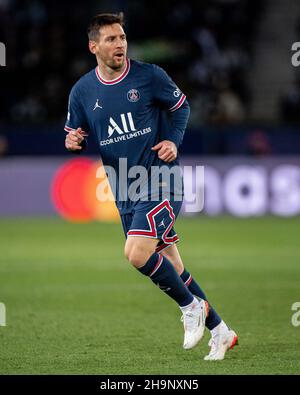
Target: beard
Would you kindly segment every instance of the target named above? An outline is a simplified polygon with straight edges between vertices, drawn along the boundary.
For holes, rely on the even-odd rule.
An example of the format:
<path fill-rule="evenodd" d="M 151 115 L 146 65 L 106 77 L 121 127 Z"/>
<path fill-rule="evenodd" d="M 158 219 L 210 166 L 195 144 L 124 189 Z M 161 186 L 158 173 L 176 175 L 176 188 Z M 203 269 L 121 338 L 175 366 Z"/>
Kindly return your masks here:
<path fill-rule="evenodd" d="M 110 64 L 110 68 L 114 71 L 121 71 L 123 67 L 125 62 L 122 62 L 122 64 L 115 64 L 115 63 L 111 65 Z"/>
<path fill-rule="evenodd" d="M 113 59 L 107 62 L 107 64 L 112 70 L 116 71 L 120 71 L 124 66 L 126 57 L 124 56 L 121 61 L 121 58 L 120 61 L 117 61 Z"/>

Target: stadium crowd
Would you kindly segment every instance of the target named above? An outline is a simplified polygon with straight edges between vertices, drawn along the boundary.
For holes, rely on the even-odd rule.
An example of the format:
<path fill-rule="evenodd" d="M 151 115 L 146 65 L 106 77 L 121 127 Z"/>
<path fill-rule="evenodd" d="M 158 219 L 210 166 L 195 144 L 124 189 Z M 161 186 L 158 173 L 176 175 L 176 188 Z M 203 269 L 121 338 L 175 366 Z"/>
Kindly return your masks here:
<path fill-rule="evenodd" d="M 189 125 L 194 126 L 206 124 L 226 124 L 237 123 L 246 120 L 251 102 L 251 93 L 247 79 L 247 73 L 252 57 L 253 43 L 259 18 L 263 10 L 263 1 L 255 0 L 220 0 L 188 1 L 188 7 L 184 0 L 173 0 L 145 2 L 135 0 L 129 1 L 89 1 L 84 3 L 78 0 L 67 2 L 48 0 L 0 0 L 0 40 L 6 44 L 8 65 L 1 73 L 1 90 L 0 94 L 2 106 L 0 121 L 24 124 L 50 124 L 64 121 L 66 108 L 70 86 L 84 73 L 95 65 L 93 57 L 88 53 L 87 47 L 86 26 L 91 16 L 99 12 L 123 10 L 125 14 L 127 23 L 126 29 L 129 39 L 130 56 L 161 65 L 181 86 L 188 96 L 193 109 Z"/>

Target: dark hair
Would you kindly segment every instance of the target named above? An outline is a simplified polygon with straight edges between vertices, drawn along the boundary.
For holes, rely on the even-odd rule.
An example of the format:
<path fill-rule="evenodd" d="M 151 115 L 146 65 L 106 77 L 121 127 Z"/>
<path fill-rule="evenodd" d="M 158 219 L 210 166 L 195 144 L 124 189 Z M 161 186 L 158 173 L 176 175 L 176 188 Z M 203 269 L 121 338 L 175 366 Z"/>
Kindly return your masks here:
<path fill-rule="evenodd" d="M 121 12 L 117 14 L 106 13 L 95 15 L 92 19 L 88 27 L 87 33 L 88 33 L 89 40 L 97 40 L 100 34 L 99 30 L 102 26 L 116 24 L 114 23 L 120 24 L 123 28 L 124 24 L 124 14 Z"/>

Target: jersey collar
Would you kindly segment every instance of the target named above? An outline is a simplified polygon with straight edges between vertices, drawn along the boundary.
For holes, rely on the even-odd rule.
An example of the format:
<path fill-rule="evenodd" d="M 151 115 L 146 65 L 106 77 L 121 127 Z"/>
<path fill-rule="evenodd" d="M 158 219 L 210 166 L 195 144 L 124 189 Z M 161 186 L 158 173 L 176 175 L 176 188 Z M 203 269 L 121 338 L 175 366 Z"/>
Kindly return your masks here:
<path fill-rule="evenodd" d="M 100 74 L 99 67 L 98 65 L 95 69 L 96 76 L 97 78 L 100 82 L 101 83 L 105 85 L 113 85 L 118 83 L 122 81 L 128 74 L 130 70 L 130 59 L 128 58 L 126 58 L 126 66 L 124 71 L 120 76 L 115 79 L 111 80 L 105 80 Z"/>

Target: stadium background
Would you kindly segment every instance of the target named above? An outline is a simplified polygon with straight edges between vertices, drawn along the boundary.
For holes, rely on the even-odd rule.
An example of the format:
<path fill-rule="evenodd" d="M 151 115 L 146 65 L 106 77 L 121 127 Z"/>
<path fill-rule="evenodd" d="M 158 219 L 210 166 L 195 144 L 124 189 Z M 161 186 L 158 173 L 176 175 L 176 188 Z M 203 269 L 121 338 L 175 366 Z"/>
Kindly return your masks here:
<path fill-rule="evenodd" d="M 4 345 L 0 365 L 0 373 L 93 373 L 104 374 L 131 373 L 185 374 L 218 373 L 299 373 L 299 328 L 291 325 L 292 305 L 299 300 L 300 258 L 299 235 L 300 185 L 300 68 L 292 65 L 292 44 L 300 40 L 300 4 L 295 0 L 280 0 L 134 1 L 40 1 L 0 0 L 0 41 L 6 45 L 6 67 L 0 67 L 0 240 L 2 252 L 0 259 L 0 302 L 5 303 L 7 325 L 0 328 L 0 340 Z M 224 317 L 241 335 L 241 347 L 229 356 L 223 365 L 206 365 L 202 360 L 206 345 L 188 354 L 181 352 L 181 327 L 174 306 L 129 268 L 122 255 L 123 237 L 113 205 L 100 203 L 95 196 L 97 185 L 96 170 L 99 165 L 96 142 L 91 139 L 85 155 L 73 156 L 65 151 L 63 130 L 69 91 L 76 80 L 96 64 L 87 49 L 86 26 L 92 14 L 106 12 L 125 12 L 130 57 L 158 64 L 164 68 L 187 95 L 191 108 L 191 116 L 183 145 L 180 150 L 183 165 L 205 165 L 205 204 L 201 213 L 183 213 L 176 227 L 182 238 L 181 250 L 188 267 L 201 282 Z M 191 177 L 184 182 L 198 190 Z M 158 330 L 160 335 L 154 345 L 152 340 Z"/>

